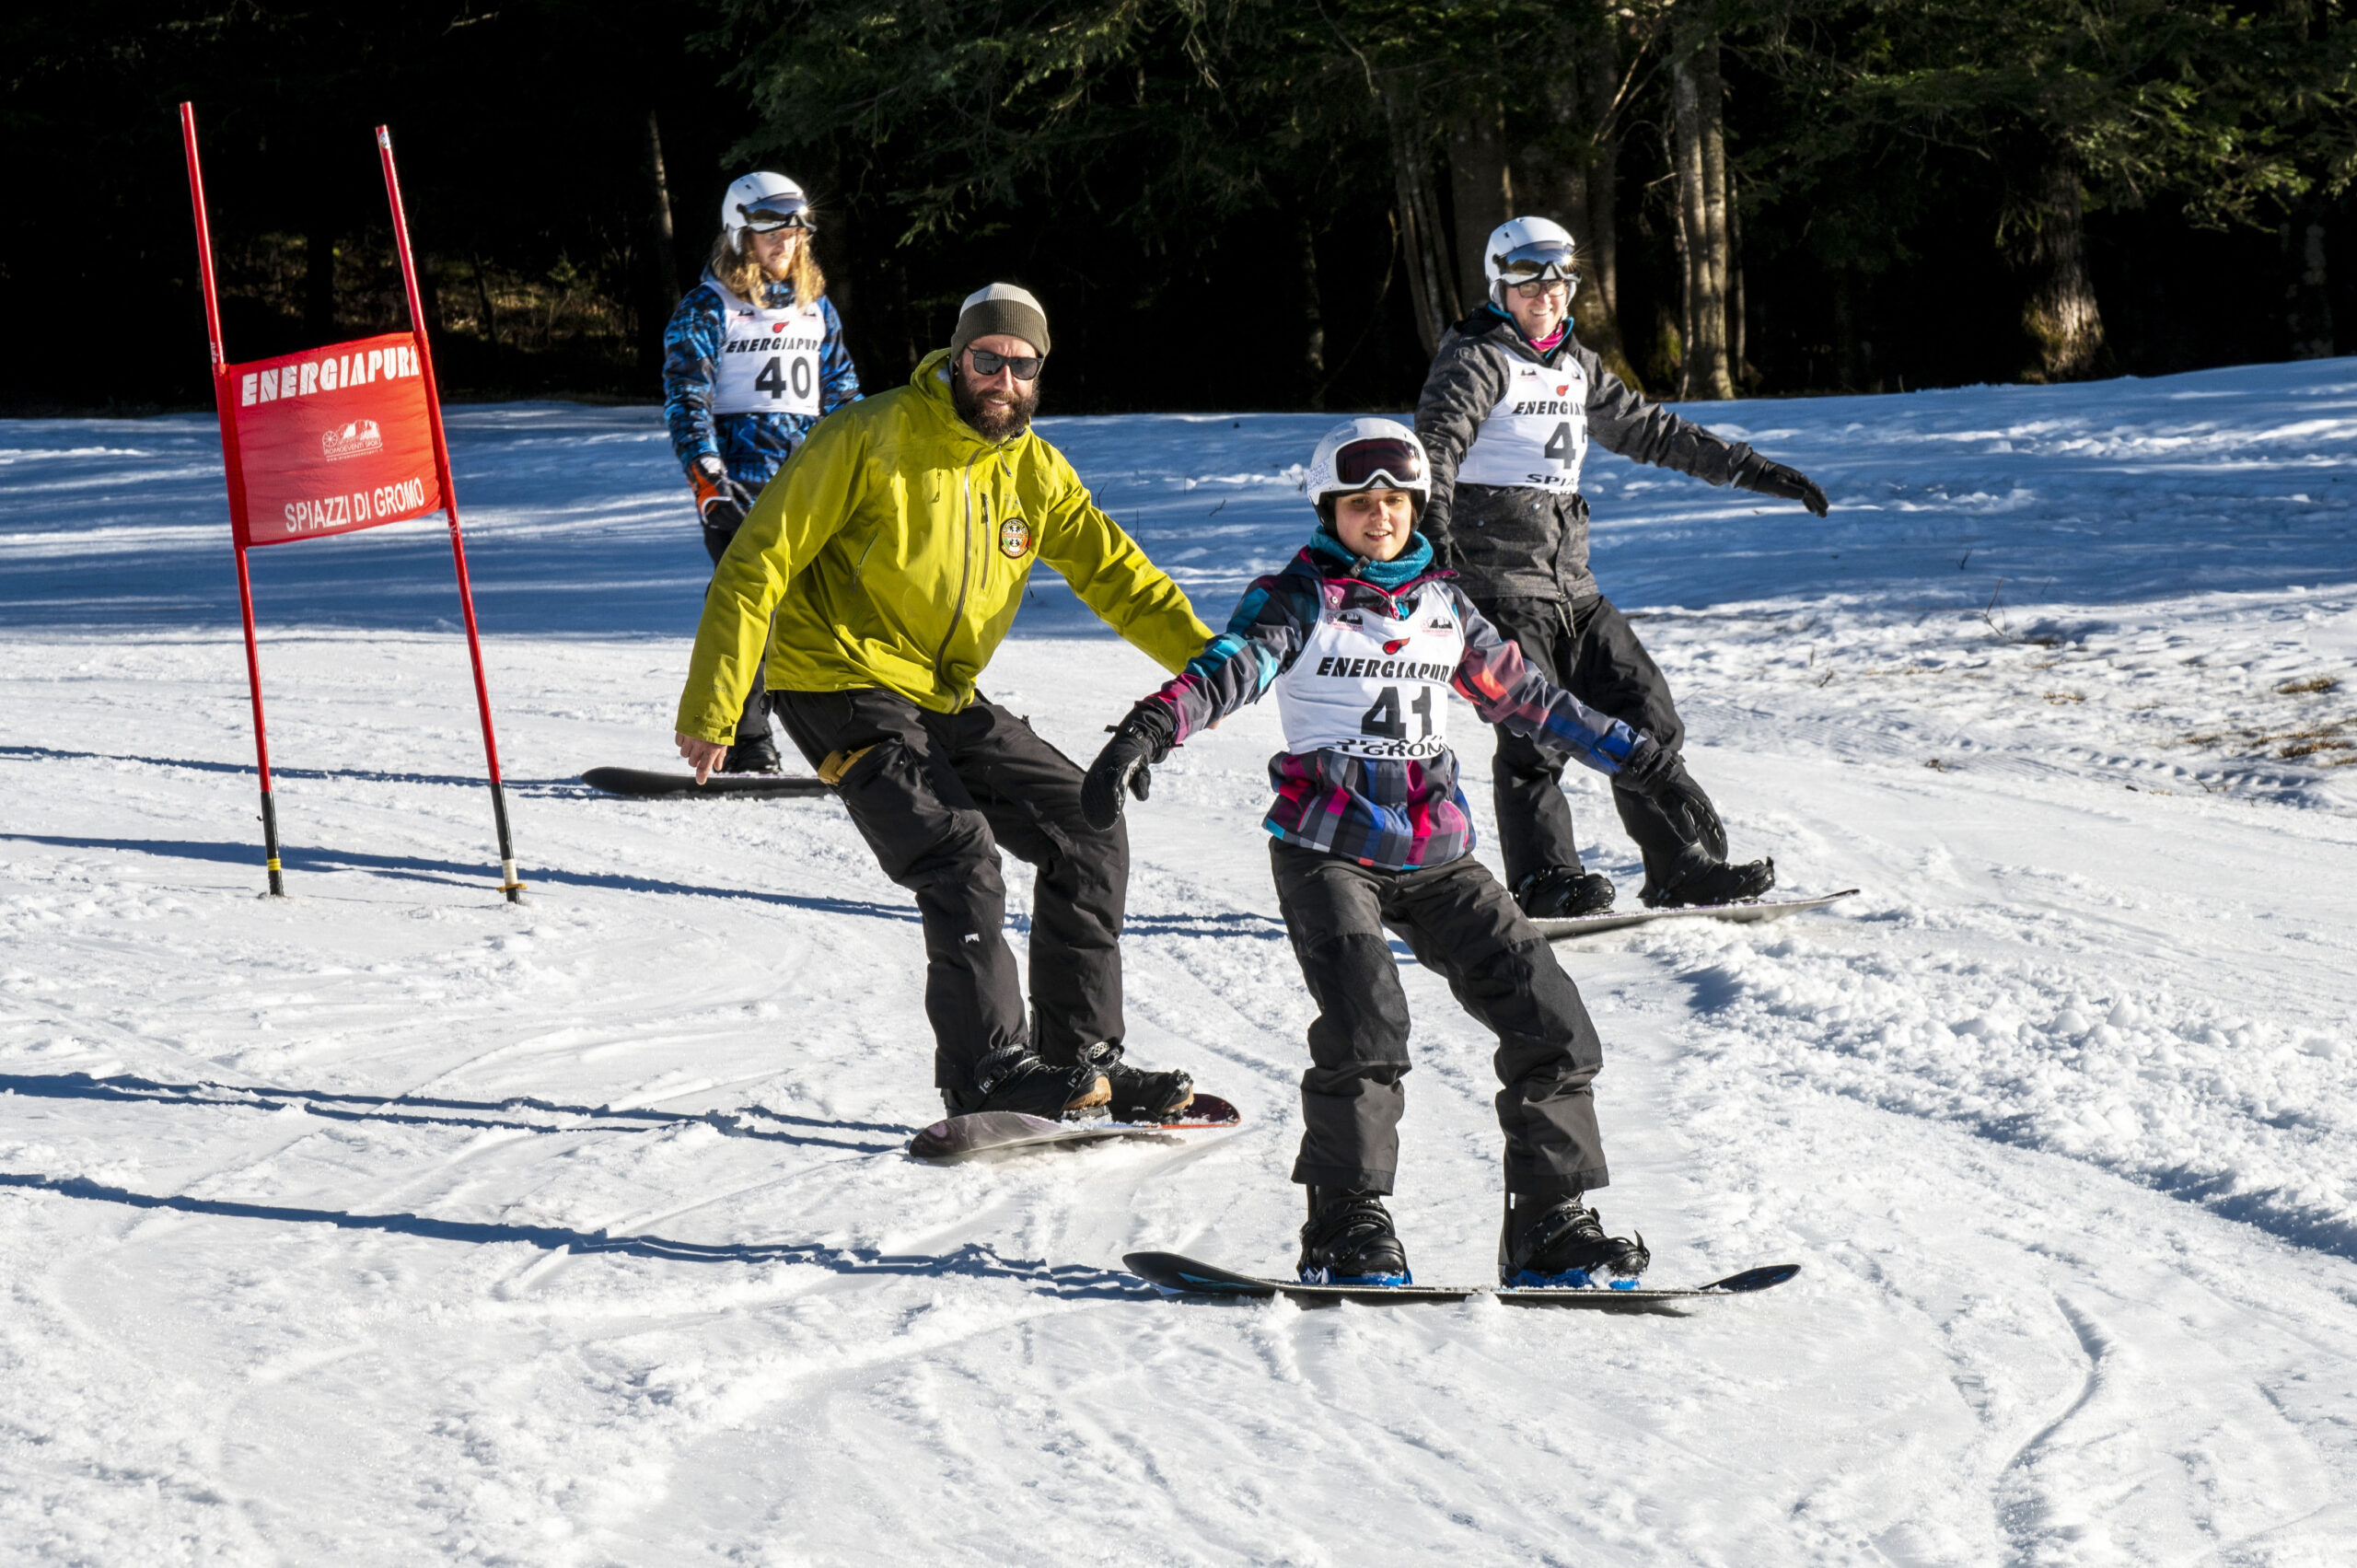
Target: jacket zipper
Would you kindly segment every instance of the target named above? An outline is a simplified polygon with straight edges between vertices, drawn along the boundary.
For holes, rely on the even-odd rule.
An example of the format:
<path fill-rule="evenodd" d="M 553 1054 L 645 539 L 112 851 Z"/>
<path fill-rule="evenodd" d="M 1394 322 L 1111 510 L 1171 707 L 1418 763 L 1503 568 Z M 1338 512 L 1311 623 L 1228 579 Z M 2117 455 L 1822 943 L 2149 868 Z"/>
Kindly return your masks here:
<path fill-rule="evenodd" d="M 943 666 L 947 646 L 955 635 L 970 587 L 972 559 L 971 540 L 973 504 L 970 484 L 972 468 L 980 457 L 979 452 L 969 463 L 960 482 L 963 503 L 963 533 L 960 586 L 952 610 L 949 624 L 933 659 L 937 679 L 947 680 Z"/>

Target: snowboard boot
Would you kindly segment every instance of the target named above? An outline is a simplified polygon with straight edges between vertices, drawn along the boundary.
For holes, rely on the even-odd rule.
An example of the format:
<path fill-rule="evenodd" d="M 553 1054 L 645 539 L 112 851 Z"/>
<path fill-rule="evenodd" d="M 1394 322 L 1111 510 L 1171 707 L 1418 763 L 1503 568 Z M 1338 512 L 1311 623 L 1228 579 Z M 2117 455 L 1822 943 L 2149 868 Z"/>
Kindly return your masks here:
<path fill-rule="evenodd" d="M 1301 1229 L 1302 1251 L 1296 1269 L 1301 1283 L 1312 1284 L 1399 1286 L 1413 1283 L 1403 1249 L 1379 1194 L 1353 1189 L 1308 1187 L 1308 1219 Z"/>
<path fill-rule="evenodd" d="M 1578 1194 L 1549 1198 L 1509 1195 L 1500 1247 L 1500 1279 L 1503 1285 L 1517 1288 L 1633 1288 L 1651 1258 L 1640 1234 L 1633 1239 L 1608 1237 L 1596 1212 L 1583 1204 Z"/>
<path fill-rule="evenodd" d="M 1531 919 L 1571 918 L 1606 912 L 1611 909 L 1617 889 L 1608 877 L 1573 866 L 1555 865 L 1542 868 L 1524 877 L 1516 886 L 1513 895 L 1525 914 Z"/>
<path fill-rule="evenodd" d="M 766 734 L 753 739 L 740 739 L 729 747 L 718 771 L 723 773 L 773 774 L 783 772 L 781 756 L 774 739 Z"/>
<path fill-rule="evenodd" d="M 1106 1076 L 1092 1063 L 1054 1066 L 1022 1046 L 1010 1046 L 990 1053 L 977 1067 L 972 1086 L 967 1090 L 942 1090 L 946 1109 L 951 1117 L 987 1111 L 1013 1111 L 1051 1120 L 1083 1120 L 1104 1115 L 1112 1096 Z"/>
<path fill-rule="evenodd" d="M 1183 1071 L 1151 1072 L 1124 1063 L 1121 1046 L 1111 1042 L 1101 1042 L 1082 1051 L 1082 1063 L 1094 1067 L 1109 1085 L 1109 1115 L 1113 1121 L 1138 1122 L 1163 1122 L 1178 1121 L 1195 1096 L 1191 1077 Z"/>
<path fill-rule="evenodd" d="M 1775 875 L 1772 857 L 1757 861 L 1740 864 L 1717 863 L 1705 865 L 1664 887 L 1648 880 L 1641 892 L 1642 902 L 1649 908 L 1712 906 L 1758 900 L 1774 886 Z"/>

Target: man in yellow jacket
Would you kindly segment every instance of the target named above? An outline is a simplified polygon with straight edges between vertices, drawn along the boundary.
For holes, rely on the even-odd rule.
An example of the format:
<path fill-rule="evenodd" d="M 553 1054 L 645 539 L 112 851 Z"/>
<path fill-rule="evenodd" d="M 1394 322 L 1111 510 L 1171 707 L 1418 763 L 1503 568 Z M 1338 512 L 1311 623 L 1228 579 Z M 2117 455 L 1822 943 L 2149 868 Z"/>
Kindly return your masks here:
<path fill-rule="evenodd" d="M 1126 1120 L 1167 1119 L 1192 1098 L 1185 1073 L 1144 1071 L 1123 1063 L 1120 939 L 1129 868 L 1125 831 L 1089 829 L 1079 807 L 1083 772 L 1014 714 L 978 693 L 976 682 L 1014 621 L 1034 563 L 1045 561 L 1103 621 L 1175 675 L 1212 637 L 1182 592 L 1094 502 L 1064 457 L 1028 428 L 1050 339 L 1042 307 L 1025 289 L 996 283 L 965 300 L 950 348 L 927 356 L 906 385 L 842 408 L 820 422 L 749 512 L 714 572 L 677 716 L 679 749 L 702 780 L 725 754 L 765 648 L 772 707 L 798 748 L 839 794 L 887 875 L 916 895 L 928 948 L 926 1008 L 936 1037 L 935 1082 L 951 1114 L 1007 1109 L 1052 1117 L 1099 1106 Z M 1039 1039 L 1032 1039 L 1004 925 L 1000 846 L 1037 866 L 1029 958 Z"/>

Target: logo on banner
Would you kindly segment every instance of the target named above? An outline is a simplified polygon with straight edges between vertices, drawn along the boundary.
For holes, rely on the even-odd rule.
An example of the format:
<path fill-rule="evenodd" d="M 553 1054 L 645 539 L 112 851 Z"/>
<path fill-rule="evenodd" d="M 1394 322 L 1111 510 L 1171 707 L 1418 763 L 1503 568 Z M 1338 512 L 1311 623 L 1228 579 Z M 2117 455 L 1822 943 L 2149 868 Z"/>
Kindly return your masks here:
<path fill-rule="evenodd" d="M 359 419 L 323 433 L 320 438 L 323 456 L 329 460 L 340 460 L 382 451 L 384 444 L 377 423 L 369 419 Z"/>
<path fill-rule="evenodd" d="M 1002 520 L 999 529 L 999 546 L 1003 554 L 1011 559 L 1020 559 L 1028 552 L 1031 542 L 1031 534 L 1028 521 L 1018 515 L 1010 515 Z"/>

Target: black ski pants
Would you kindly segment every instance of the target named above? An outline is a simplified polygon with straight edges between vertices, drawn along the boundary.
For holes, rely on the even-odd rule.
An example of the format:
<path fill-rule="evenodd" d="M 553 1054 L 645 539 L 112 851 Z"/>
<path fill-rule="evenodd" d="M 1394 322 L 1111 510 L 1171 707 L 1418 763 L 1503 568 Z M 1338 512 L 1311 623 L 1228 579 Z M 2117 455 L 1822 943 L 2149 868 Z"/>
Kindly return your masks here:
<path fill-rule="evenodd" d="M 766 738 L 770 733 L 770 711 L 766 701 L 765 668 L 770 645 L 765 645 L 762 664 L 757 667 L 736 731 L 736 741 L 742 743 Z M 737 531 L 736 528 L 719 528 L 707 526 L 702 530 L 703 540 L 715 568 Z"/>
<path fill-rule="evenodd" d="M 1596 711 L 1628 724 L 1674 752 L 1681 748 L 1685 731 L 1665 678 L 1622 614 L 1599 596 L 1574 601 L 1505 598 L 1478 606 L 1503 636 L 1515 642 L 1531 667 Z M 1512 888 L 1535 872 L 1555 865 L 1581 869 L 1570 806 L 1560 785 L 1566 760 L 1499 726 L 1493 766 L 1494 802 L 1506 882 Z M 1689 839 L 1679 822 L 1647 796 L 1616 787 L 1610 792 L 1625 829 L 1641 852 L 1648 882 L 1664 887 L 1713 862 L 1705 848 Z"/>
<path fill-rule="evenodd" d="M 1470 855 L 1431 868 L 1389 871 L 1279 841 L 1271 843 L 1272 872 L 1293 947 L 1320 1015 L 1307 1030 L 1312 1063 L 1301 1080 L 1305 1131 L 1292 1179 L 1300 1184 L 1393 1191 L 1411 1020 L 1386 928 L 1398 933 L 1422 964 L 1445 978 L 1461 1005 L 1496 1036 L 1497 1114 L 1504 1138 L 1508 1191 L 1547 1197 L 1597 1189 L 1608 1183 L 1591 1086 L 1601 1065 L 1600 1042 L 1575 985 L 1500 884 Z"/>
<path fill-rule="evenodd" d="M 1100 833 L 1087 827 L 1079 807 L 1083 772 L 1012 713 L 980 697 L 956 714 L 938 714 L 879 688 L 836 692 L 776 691 L 771 703 L 790 737 L 815 769 L 834 754 L 857 754 L 836 788 L 886 875 L 917 897 L 927 955 L 926 1008 L 935 1037 L 935 1086 L 967 1089 L 976 1063 L 995 1050 L 1028 1043 L 1051 1063 L 1072 1063 L 1090 1046 L 1123 1038 L 1120 945 L 1129 865 L 1125 828 Z M 1030 986 L 1040 1038 L 1031 1040 L 1015 958 L 1005 938 L 1001 846 L 1037 868 L 1029 947 Z"/>

